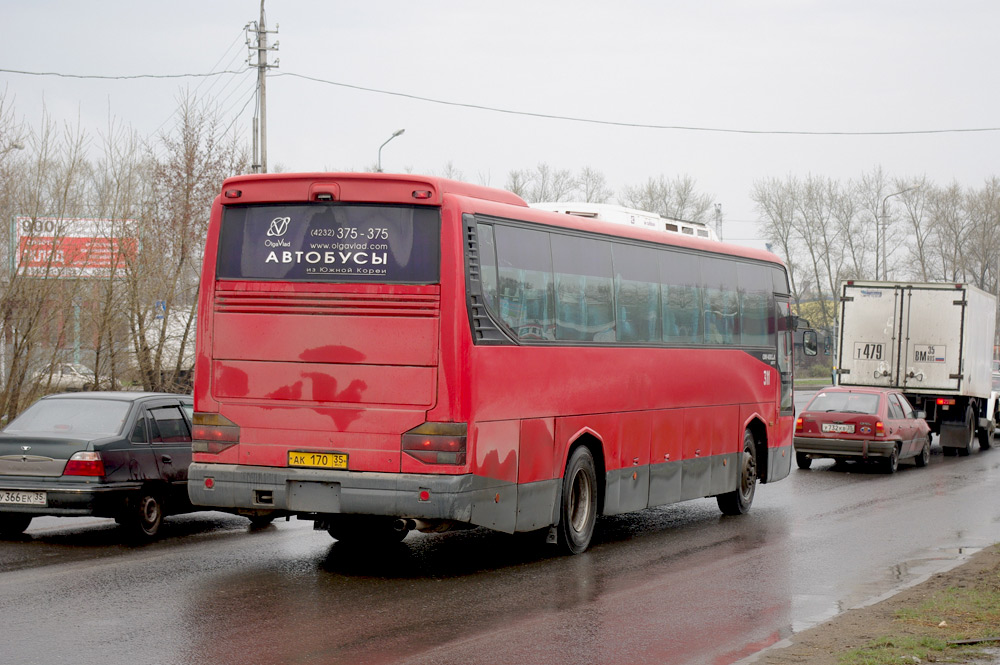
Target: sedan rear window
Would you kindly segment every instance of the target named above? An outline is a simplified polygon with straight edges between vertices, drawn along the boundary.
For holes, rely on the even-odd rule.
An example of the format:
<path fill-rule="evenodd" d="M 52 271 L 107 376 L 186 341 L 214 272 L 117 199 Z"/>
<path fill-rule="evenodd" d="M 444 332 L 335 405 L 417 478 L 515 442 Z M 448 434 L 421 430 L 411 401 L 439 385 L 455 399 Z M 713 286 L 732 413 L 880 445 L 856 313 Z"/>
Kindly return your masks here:
<path fill-rule="evenodd" d="M 122 430 L 131 405 L 126 402 L 110 400 L 72 399 L 46 399 L 35 403 L 4 428 L 3 432 L 30 435 L 40 435 L 73 438 L 95 438 L 118 435 Z"/>
<path fill-rule="evenodd" d="M 881 395 L 869 393 L 825 392 L 817 395 L 806 409 L 807 411 L 822 412 L 855 413 L 871 415 L 877 415 Z"/>

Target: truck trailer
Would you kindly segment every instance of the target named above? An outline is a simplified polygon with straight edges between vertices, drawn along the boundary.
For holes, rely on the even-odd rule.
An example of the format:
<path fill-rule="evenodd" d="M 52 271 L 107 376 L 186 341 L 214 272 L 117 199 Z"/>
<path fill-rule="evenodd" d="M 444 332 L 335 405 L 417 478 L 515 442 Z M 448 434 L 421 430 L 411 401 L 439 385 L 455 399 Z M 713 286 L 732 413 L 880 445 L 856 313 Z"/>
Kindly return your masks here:
<path fill-rule="evenodd" d="M 901 390 L 916 410 L 923 410 L 946 455 L 968 455 L 977 439 L 982 449 L 990 448 L 995 425 L 994 421 L 991 378 L 997 306 L 996 297 L 972 285 L 959 283 L 922 283 L 849 280 L 843 283 L 839 315 L 839 341 L 837 382 L 844 386 L 887 387 Z"/>

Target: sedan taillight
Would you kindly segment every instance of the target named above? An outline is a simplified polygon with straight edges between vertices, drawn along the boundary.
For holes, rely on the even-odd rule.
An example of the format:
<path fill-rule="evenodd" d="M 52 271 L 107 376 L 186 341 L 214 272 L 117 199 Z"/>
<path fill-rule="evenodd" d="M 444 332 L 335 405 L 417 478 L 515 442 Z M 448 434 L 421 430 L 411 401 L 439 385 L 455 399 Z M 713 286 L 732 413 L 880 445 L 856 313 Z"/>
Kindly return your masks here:
<path fill-rule="evenodd" d="M 795 432 L 800 434 L 803 430 L 803 420 L 801 417 L 796 419 L 795 428 Z"/>
<path fill-rule="evenodd" d="M 63 472 L 63 475 L 101 477 L 105 475 L 105 470 L 103 462 L 99 453 L 95 451 L 83 451 L 73 454 L 69 459 Z"/>
<path fill-rule="evenodd" d="M 880 420 L 875 423 L 875 436 L 880 437 L 885 437 L 885 427 L 883 422 Z"/>

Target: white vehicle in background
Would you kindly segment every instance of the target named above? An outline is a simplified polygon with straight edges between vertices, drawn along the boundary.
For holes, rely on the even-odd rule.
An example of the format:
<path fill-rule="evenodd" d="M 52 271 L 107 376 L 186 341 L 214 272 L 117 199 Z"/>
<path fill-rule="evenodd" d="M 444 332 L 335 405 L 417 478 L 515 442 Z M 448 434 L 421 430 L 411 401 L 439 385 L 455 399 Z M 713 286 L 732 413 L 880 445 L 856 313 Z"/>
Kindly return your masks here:
<path fill-rule="evenodd" d="M 715 230 L 703 223 L 676 219 L 645 211 L 612 204 L 581 202 L 541 202 L 529 204 L 533 208 L 620 224 L 635 226 L 714 240 L 718 240 Z"/>
<path fill-rule="evenodd" d="M 888 282 L 850 280 L 843 283 L 839 314 L 840 336 L 838 386 L 898 388 L 917 410 L 922 410 L 946 455 L 968 455 L 977 439 L 982 449 L 990 448 L 996 424 L 994 412 L 996 385 L 991 379 L 997 300 L 995 296 L 969 284 Z"/>
<path fill-rule="evenodd" d="M 92 390 L 95 383 L 95 373 L 88 367 L 79 363 L 67 362 L 56 362 L 45 365 L 33 374 L 34 381 L 40 386 L 57 391 L 71 391 Z"/>
<path fill-rule="evenodd" d="M 986 417 L 994 423 L 994 437 L 1000 430 L 1000 409 L 997 408 L 998 398 L 1000 398 L 1000 372 L 994 372 L 992 375 L 992 388 L 990 396 L 987 403 L 987 408 Z"/>

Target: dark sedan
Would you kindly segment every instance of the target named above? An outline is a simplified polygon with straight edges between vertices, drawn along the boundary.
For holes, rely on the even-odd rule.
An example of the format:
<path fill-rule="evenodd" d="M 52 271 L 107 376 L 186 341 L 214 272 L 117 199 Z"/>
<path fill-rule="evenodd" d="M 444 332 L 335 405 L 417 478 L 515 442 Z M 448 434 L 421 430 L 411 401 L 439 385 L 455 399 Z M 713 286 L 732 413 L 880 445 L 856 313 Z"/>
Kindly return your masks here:
<path fill-rule="evenodd" d="M 930 429 L 924 419 L 924 412 L 915 410 L 901 393 L 890 389 L 831 387 L 819 391 L 796 420 L 794 439 L 797 465 L 803 469 L 808 469 L 813 458 L 832 458 L 837 461 L 871 461 L 880 463 L 886 472 L 895 473 L 899 460 L 913 458 L 917 466 L 926 466 L 930 457 Z"/>
<path fill-rule="evenodd" d="M 164 515 L 192 511 L 187 492 L 187 473 L 191 458 L 191 425 L 192 399 L 186 395 L 128 392 L 86 392 L 44 396 L 0 431 L 0 536 L 17 536 L 27 529 L 34 515 L 114 517 L 131 535 L 149 539 L 158 533 Z"/>

